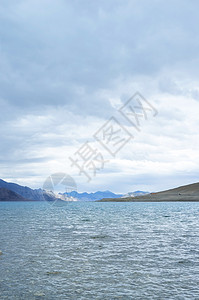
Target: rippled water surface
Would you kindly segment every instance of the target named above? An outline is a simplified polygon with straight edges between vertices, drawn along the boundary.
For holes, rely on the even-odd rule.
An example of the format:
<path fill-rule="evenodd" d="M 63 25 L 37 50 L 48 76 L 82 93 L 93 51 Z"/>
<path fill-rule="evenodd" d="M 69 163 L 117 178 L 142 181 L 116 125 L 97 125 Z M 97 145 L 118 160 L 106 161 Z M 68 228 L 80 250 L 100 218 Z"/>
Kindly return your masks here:
<path fill-rule="evenodd" d="M 61 202 L 51 206 L 47 203 L 20 202 L 16 203 L 0 202 L 0 249 L 3 253 L 0 257 L 0 299 L 18 300 L 41 299 L 75 299 L 178 299 L 199 299 L 199 203 L 79 203 L 75 202 L 69 204 Z"/>

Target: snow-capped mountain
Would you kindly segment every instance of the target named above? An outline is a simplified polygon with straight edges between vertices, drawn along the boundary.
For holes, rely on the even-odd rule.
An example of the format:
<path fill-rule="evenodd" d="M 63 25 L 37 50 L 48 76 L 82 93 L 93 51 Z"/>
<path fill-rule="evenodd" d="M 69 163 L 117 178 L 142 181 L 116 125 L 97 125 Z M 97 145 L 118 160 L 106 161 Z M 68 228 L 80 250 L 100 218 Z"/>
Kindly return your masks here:
<path fill-rule="evenodd" d="M 121 198 L 133 197 L 147 195 L 145 194 L 149 194 L 149 192 L 140 191 L 136 191 L 134 192 L 130 192 L 122 196 Z"/>

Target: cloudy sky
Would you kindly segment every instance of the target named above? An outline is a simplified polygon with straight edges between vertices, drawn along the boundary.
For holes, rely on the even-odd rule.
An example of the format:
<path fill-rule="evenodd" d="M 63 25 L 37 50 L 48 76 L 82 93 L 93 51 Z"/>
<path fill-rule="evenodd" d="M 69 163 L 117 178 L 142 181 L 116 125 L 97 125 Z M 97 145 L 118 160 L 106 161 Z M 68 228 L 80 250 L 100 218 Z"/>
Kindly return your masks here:
<path fill-rule="evenodd" d="M 123 193 L 138 190 L 156 191 L 199 181 L 199 116 L 199 87 L 198 83 L 199 71 L 199 2 L 195 0 L 101 0 L 97 1 L 89 0 L 1 0 L 0 7 L 0 138 L 0 155 L 1 179 L 36 188 L 42 187 L 45 180 L 49 175 L 62 172 L 68 174 L 74 178 L 80 191 L 110 190 Z M 95 135 L 112 116 L 133 136 L 114 156 L 95 139 Z M 141 117 L 140 132 L 117 111 L 138 91 L 159 113 L 154 117 L 149 110 L 147 118 Z M 84 173 L 88 161 L 82 161 L 84 168 L 81 174 L 78 167 L 71 164 L 71 158 L 79 162 L 78 155 L 85 145 L 96 150 L 104 158 L 105 164 L 97 169 L 96 177 L 93 170 L 89 169 L 91 180 Z"/>

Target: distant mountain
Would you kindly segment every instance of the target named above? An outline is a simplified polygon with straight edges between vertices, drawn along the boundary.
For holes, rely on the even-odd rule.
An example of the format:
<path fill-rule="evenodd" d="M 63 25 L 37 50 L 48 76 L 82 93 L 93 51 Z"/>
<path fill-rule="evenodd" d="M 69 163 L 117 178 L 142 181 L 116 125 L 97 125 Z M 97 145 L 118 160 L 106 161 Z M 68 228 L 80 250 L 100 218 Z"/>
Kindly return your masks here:
<path fill-rule="evenodd" d="M 79 193 L 75 191 L 73 191 L 69 193 L 60 193 L 57 195 L 54 194 L 53 191 L 47 191 L 40 189 L 32 189 L 26 186 L 22 186 L 14 183 L 9 183 L 1 179 L 0 180 L 0 188 L 4 188 L 6 189 L 14 192 L 26 199 L 38 201 L 45 201 L 43 200 L 50 201 L 62 200 L 69 201 L 94 201 L 99 200 L 106 197 L 107 198 L 117 198 L 122 196 L 122 194 L 115 194 L 109 191 L 102 191 L 104 192 L 99 191 L 94 193 L 89 193 L 85 192 L 83 193 Z"/>
<path fill-rule="evenodd" d="M 47 201 L 53 201 L 57 200 L 56 196 L 52 193 L 48 193 L 48 192 L 41 189 L 32 189 L 26 186 L 25 187 L 14 183 L 9 183 L 5 181 L 0 179 L 0 188 L 4 188 L 8 190 L 12 191 L 16 193 L 24 198 L 29 200 L 42 201 L 46 200 Z"/>
<path fill-rule="evenodd" d="M 73 191 L 69 193 L 62 193 L 56 194 L 52 191 L 48 191 L 41 189 L 32 189 L 26 186 L 22 186 L 14 183 L 9 183 L 1 179 L 0 180 L 0 188 L 4 188 L 6 189 L 14 192 L 26 199 L 30 200 L 41 201 L 55 201 L 59 200 L 70 201 L 97 201 L 102 199 L 105 198 L 109 199 L 110 198 L 114 199 L 123 197 L 124 198 L 130 197 L 134 197 L 147 194 L 147 192 L 137 191 L 124 195 L 122 194 L 116 194 L 110 191 L 99 191 L 92 193 L 82 192 L 84 193 L 78 193 L 77 191 Z"/>
<path fill-rule="evenodd" d="M 104 198 L 115 198 L 122 197 L 122 194 L 116 194 L 109 191 L 99 191 L 92 193 L 82 192 L 84 193 L 78 193 L 77 191 L 73 191 L 69 193 L 64 193 L 67 197 L 71 197 L 79 201 L 93 201 L 100 200 Z"/>
<path fill-rule="evenodd" d="M 27 199 L 26 199 L 20 195 L 12 191 L 5 188 L 0 188 L 0 201 L 27 201 Z"/>
<path fill-rule="evenodd" d="M 122 196 L 121 198 L 134 197 L 145 195 L 150 193 L 148 192 L 140 191 L 136 191 L 134 192 L 130 192 Z"/>

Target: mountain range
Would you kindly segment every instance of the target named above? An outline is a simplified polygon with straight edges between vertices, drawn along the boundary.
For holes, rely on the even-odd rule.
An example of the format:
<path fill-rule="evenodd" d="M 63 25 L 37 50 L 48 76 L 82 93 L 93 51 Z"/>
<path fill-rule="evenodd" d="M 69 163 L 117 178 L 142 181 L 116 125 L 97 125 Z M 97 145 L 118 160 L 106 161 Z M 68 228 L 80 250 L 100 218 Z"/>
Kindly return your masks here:
<path fill-rule="evenodd" d="M 143 195 L 147 193 L 147 192 L 138 191 L 129 193 L 125 195 L 121 194 L 116 194 L 110 191 L 99 191 L 91 193 L 87 193 L 87 192 L 80 193 L 76 191 L 73 191 L 69 193 L 62 193 L 56 194 L 52 191 L 48 191 L 41 189 L 32 189 L 26 186 L 22 186 L 15 183 L 10 183 L 0 179 L 0 189 L 3 188 L 7 190 L 7 191 L 11 191 L 22 197 L 22 198 L 18 197 L 19 201 L 29 200 L 40 201 L 54 201 L 58 200 L 73 201 L 96 201 L 100 200 L 104 198 L 110 198 L 115 199 L 113 198 L 127 197 L 131 196 L 134 197 L 138 195 Z M 7 201 L 13 201 L 10 193 L 4 193 L 4 198 L 3 195 L 3 191 L 2 193 L 2 197 L 0 201 L 4 201 L 2 199 L 7 199 Z M 15 197 L 15 201 L 17 201 L 17 197 Z"/>
<path fill-rule="evenodd" d="M 37 201 L 55 201 L 59 200 L 72 201 L 103 201 L 107 202 L 111 201 L 118 202 L 150 202 L 173 201 L 199 201 L 199 183 L 191 184 L 155 193 L 151 193 L 140 191 L 131 192 L 124 195 L 120 194 L 116 194 L 109 191 L 99 191 L 92 193 L 78 193 L 77 191 L 73 191 L 69 193 L 62 193 L 56 194 L 52 191 L 48 191 L 41 189 L 32 189 L 26 186 L 22 186 L 14 183 L 9 183 L 1 179 L 0 180 L 0 201 L 28 201 L 32 200 Z"/>
<path fill-rule="evenodd" d="M 111 192 L 107 190 L 108 191 L 99 191 L 92 193 L 82 192 L 84 193 L 78 193 L 77 191 L 73 191 L 69 193 L 65 193 L 63 194 L 67 197 L 71 197 L 76 200 L 79 201 L 94 201 L 99 200 L 105 198 L 119 198 L 123 196 L 122 194 L 116 194 Z"/>

